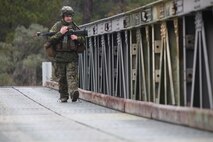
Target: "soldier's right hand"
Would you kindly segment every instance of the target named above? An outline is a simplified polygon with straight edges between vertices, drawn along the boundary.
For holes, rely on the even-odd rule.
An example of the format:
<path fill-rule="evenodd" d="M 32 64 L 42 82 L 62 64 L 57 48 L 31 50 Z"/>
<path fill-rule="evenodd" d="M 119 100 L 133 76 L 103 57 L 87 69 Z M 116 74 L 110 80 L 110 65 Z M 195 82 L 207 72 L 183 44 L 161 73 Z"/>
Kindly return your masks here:
<path fill-rule="evenodd" d="M 68 30 L 68 27 L 67 26 L 63 26 L 62 28 L 61 26 L 60 32 L 61 34 L 65 34 Z"/>

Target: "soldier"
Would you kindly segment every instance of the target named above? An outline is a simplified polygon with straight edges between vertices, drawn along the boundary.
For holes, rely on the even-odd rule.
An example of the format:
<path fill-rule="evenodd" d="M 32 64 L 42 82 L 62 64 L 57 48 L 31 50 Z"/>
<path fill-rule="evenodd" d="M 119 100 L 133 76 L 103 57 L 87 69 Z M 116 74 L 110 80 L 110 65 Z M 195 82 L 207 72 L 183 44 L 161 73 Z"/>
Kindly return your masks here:
<path fill-rule="evenodd" d="M 53 46 L 56 52 L 54 59 L 55 63 L 56 70 L 56 74 L 58 79 L 59 87 L 60 98 L 59 99 L 60 102 L 66 102 L 68 101 L 70 95 L 72 102 L 78 101 L 77 100 L 79 96 L 78 87 L 79 83 L 78 72 L 78 54 L 76 50 L 76 44 L 80 42 L 82 42 L 83 37 L 78 36 L 74 35 L 66 35 L 66 32 L 71 29 L 76 31 L 78 27 L 73 23 L 73 17 L 74 13 L 73 9 L 69 6 L 63 6 L 61 10 L 61 14 L 62 18 L 60 21 L 56 22 L 50 30 L 50 32 L 57 32 L 56 34 L 50 37 L 49 41 Z"/>

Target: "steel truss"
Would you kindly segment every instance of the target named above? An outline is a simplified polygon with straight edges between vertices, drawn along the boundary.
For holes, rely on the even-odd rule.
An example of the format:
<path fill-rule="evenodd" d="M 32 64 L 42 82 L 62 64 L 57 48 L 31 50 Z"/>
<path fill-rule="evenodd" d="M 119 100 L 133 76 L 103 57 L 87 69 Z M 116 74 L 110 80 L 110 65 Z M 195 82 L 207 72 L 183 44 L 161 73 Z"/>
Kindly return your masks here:
<path fill-rule="evenodd" d="M 212 7 L 213 3 L 211 0 L 199 1 L 177 0 L 170 0 L 166 1 L 159 1 L 132 11 L 84 25 L 80 28 L 86 28 L 89 32 L 87 39 L 87 48 L 85 52 L 80 55 L 79 62 L 80 87 L 84 89 L 102 93 L 113 96 L 129 99 L 151 102 L 168 105 L 187 106 L 213 109 L 212 89 L 213 79 L 213 46 L 212 38 L 213 28 L 213 16 Z"/>

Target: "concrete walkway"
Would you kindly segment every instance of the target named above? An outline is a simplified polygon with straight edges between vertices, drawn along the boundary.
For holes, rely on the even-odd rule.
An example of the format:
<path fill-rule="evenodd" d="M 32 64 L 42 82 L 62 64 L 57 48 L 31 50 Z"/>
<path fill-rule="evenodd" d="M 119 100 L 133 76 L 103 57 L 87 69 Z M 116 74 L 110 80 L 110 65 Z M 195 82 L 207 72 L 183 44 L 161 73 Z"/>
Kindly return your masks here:
<path fill-rule="evenodd" d="M 202 141 L 207 142 L 213 142 L 213 133 L 176 125 L 153 120 L 131 115 L 100 106 L 81 100 L 76 102 L 60 103 L 57 100 L 59 95 L 57 91 L 48 88 L 40 87 L 0 87 L 0 142 L 85 142 L 144 142 L 198 142 Z"/>

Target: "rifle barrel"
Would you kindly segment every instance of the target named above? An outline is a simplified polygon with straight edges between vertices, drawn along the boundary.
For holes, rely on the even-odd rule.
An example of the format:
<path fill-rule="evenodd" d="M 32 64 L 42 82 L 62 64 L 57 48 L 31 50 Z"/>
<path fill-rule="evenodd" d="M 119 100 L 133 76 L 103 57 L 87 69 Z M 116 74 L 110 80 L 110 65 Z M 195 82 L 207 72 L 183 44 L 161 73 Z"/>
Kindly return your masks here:
<path fill-rule="evenodd" d="M 87 36 L 88 35 L 88 31 L 86 30 L 80 30 L 72 31 L 74 30 L 70 30 L 66 33 L 64 34 L 67 35 L 72 35 L 83 36 Z M 35 35 L 40 36 L 52 36 L 58 32 L 37 32 L 37 34 Z"/>

